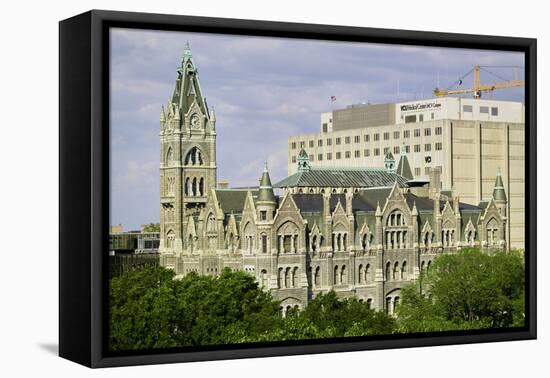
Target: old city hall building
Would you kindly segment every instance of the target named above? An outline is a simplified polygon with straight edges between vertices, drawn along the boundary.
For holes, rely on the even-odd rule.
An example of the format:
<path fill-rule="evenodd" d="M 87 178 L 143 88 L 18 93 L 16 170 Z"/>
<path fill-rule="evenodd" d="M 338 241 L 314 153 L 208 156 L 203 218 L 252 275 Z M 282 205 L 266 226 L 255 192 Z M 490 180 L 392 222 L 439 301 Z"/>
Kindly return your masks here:
<path fill-rule="evenodd" d="M 438 254 L 455 251 L 467 246 L 478 246 L 484 249 L 503 248 L 506 244 L 507 200 L 501 176 L 497 175 L 492 196 L 475 205 L 460 202 L 458 193 L 441 189 L 441 169 L 430 169 L 429 180 L 414 179 L 405 153 L 397 163 L 391 153 L 387 154 L 383 168 L 320 168 L 311 164 L 306 151 L 302 150 L 298 156 L 296 173 L 273 186 L 266 165 L 258 187 L 247 189 L 217 189 L 216 164 L 216 121 L 214 112 L 209 110 L 198 80 L 198 73 L 188 46 L 177 71 L 176 86 L 172 96 L 160 114 L 160 263 L 182 276 L 192 272 L 215 275 L 228 268 L 234 271 L 244 271 L 254 276 L 261 287 L 271 290 L 274 298 L 280 301 L 283 313 L 293 306 L 303 308 L 316 294 L 333 290 L 340 296 L 356 296 L 374 308 L 392 312 L 399 299 L 402 285 L 419 277 L 421 271 L 428 270 L 432 261 Z M 284 194 L 275 195 L 274 188 Z"/>

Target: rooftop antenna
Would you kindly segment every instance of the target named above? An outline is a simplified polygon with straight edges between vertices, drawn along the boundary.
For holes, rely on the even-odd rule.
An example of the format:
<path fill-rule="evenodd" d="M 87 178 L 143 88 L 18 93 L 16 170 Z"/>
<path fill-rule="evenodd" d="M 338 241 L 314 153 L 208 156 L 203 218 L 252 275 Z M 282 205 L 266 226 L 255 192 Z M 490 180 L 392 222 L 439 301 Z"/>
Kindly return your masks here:
<path fill-rule="evenodd" d="M 400 98 L 400 80 L 398 76 L 397 81 L 397 99 L 399 102 Z"/>

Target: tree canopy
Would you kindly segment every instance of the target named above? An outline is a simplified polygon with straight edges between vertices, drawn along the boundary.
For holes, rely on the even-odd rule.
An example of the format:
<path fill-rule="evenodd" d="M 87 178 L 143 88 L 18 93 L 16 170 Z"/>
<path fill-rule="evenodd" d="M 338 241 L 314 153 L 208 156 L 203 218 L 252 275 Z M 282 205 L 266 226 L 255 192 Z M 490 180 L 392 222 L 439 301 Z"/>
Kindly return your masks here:
<path fill-rule="evenodd" d="M 339 299 L 334 292 L 318 295 L 304 311 L 291 310 L 284 319 L 279 312 L 279 303 L 273 299 L 269 291 L 263 291 L 249 274 L 224 270 L 220 277 L 202 276 L 192 273 L 176 280 L 173 271 L 158 267 L 149 267 L 142 270 L 130 272 L 111 280 L 110 291 L 110 346 L 112 350 L 130 350 L 218 344 L 309 339 L 391 333 L 394 327 L 395 320 L 383 313 L 369 309 L 367 305 L 354 298 Z"/>
<path fill-rule="evenodd" d="M 418 281 L 403 288 L 401 294 L 402 302 L 397 310 L 399 332 L 417 332 L 466 329 L 519 327 L 524 325 L 525 291 L 524 293 L 525 273 L 522 253 L 515 251 L 497 251 L 491 254 L 481 252 L 477 249 L 468 249 L 455 254 L 444 254 L 436 258 L 428 274 L 423 273 Z"/>
<path fill-rule="evenodd" d="M 142 232 L 160 232 L 160 223 L 149 223 L 141 226 L 142 230 Z"/>
<path fill-rule="evenodd" d="M 401 290 L 401 302 L 396 309 L 396 316 L 391 316 L 382 311 L 376 311 L 355 297 L 341 298 L 333 291 L 319 294 L 302 310 L 290 310 L 284 318 L 279 313 L 279 302 L 273 299 L 270 292 L 260 288 L 254 278 L 248 273 L 225 270 L 217 277 L 192 273 L 178 280 L 173 271 L 160 267 L 149 267 L 112 278 L 110 282 L 110 348 L 114 351 L 220 344 L 313 339 L 402 333 L 524 326 L 524 272 L 523 255 L 514 251 L 488 254 L 475 250 L 466 250 L 455 254 L 443 254 L 435 259 L 428 274 L 424 272 L 416 282 L 405 285 Z"/>

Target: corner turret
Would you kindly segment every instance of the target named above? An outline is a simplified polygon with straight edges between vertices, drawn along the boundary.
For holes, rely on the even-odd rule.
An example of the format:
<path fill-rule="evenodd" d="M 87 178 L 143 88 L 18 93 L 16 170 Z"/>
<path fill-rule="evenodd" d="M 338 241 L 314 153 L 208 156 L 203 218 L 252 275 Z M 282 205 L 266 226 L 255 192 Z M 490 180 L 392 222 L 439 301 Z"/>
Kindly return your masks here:
<path fill-rule="evenodd" d="M 501 174 L 500 169 L 498 169 L 494 187 L 493 190 L 493 197 L 495 204 L 499 210 L 500 214 L 505 217 L 506 215 L 507 196 L 506 195 L 503 180 Z"/>
<path fill-rule="evenodd" d="M 311 170 L 311 167 L 309 157 L 307 153 L 303 147 L 302 147 L 300 151 L 297 159 L 298 167 L 298 171 L 300 172 L 307 171 Z"/>
<path fill-rule="evenodd" d="M 274 212 L 277 204 L 277 200 L 274 193 L 268 170 L 267 162 L 266 161 L 264 168 L 260 183 L 257 202 L 256 205 L 258 212 L 258 217 L 259 221 L 271 221 L 273 218 Z"/>
<path fill-rule="evenodd" d="M 385 156 L 384 162 L 385 168 L 388 173 L 394 173 L 396 172 L 395 159 L 391 151 L 388 151 Z"/>

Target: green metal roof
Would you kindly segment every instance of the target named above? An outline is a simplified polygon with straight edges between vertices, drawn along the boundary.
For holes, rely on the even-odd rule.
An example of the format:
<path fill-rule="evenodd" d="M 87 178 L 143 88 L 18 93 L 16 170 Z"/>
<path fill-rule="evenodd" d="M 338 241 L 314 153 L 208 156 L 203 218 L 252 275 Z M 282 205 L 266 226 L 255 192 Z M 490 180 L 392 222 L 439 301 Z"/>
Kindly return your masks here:
<path fill-rule="evenodd" d="M 275 196 L 270 178 L 267 167 L 267 163 L 266 162 L 264 169 L 260 182 L 259 192 L 258 197 L 258 201 L 263 202 L 267 202 L 275 204 L 277 202 Z"/>
<path fill-rule="evenodd" d="M 331 168 L 312 168 L 308 171 L 300 171 L 275 184 L 274 187 L 278 188 L 297 187 L 352 187 L 361 188 L 384 187 L 391 187 L 396 182 L 401 186 L 405 185 L 407 178 L 395 173 L 390 173 L 383 169 L 353 169 Z"/>
<path fill-rule="evenodd" d="M 228 213 L 241 214 L 243 210 L 248 190 L 230 189 L 222 189 L 220 190 L 216 190 L 216 195 L 218 199 L 220 206 L 224 213 Z M 253 190 L 252 195 L 257 196 L 258 192 Z"/>

